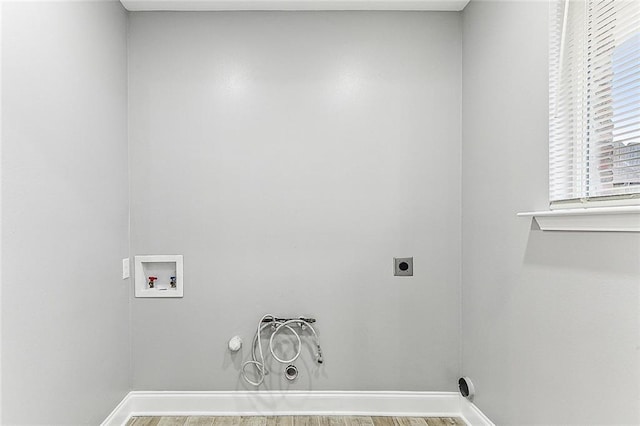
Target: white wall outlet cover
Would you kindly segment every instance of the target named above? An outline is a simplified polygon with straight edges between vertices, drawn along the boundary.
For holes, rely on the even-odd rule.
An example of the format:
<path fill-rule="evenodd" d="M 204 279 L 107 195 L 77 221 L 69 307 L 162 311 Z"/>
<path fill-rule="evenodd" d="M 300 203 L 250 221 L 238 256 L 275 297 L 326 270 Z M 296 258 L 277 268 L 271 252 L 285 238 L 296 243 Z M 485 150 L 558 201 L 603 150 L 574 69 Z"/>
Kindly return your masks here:
<path fill-rule="evenodd" d="M 134 260 L 135 264 L 135 297 L 148 298 L 178 298 L 183 297 L 183 255 L 144 255 L 142 256 L 135 256 Z"/>
<path fill-rule="evenodd" d="M 130 259 L 128 258 L 124 258 L 126 259 L 122 259 L 122 279 L 126 279 L 130 278 Z"/>

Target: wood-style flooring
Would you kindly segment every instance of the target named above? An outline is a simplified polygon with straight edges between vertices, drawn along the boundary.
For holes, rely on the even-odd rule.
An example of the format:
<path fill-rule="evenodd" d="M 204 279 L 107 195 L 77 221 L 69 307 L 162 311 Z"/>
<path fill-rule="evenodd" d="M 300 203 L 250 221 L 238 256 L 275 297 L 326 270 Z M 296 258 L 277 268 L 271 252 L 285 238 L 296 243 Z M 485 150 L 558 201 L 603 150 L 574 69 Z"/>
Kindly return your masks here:
<path fill-rule="evenodd" d="M 461 426 L 466 425 L 462 419 L 453 417 L 440 418 L 436 417 L 379 417 L 357 416 L 272 416 L 222 417 L 132 417 L 126 426 L 260 426 L 428 426 Z"/>

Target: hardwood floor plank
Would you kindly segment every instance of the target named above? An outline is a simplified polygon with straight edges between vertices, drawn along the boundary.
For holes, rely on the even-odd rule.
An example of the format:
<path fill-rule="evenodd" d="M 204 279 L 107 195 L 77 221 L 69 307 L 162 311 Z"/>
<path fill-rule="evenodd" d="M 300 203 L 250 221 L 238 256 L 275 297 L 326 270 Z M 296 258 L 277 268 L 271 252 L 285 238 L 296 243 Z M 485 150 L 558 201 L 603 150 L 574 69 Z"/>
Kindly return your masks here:
<path fill-rule="evenodd" d="M 184 426 L 188 418 L 189 417 L 161 417 L 159 423 L 158 421 L 157 426 Z"/>
<path fill-rule="evenodd" d="M 394 418 L 389 416 L 375 416 L 371 418 L 375 426 L 397 426 L 397 422 L 394 422 Z"/>
<path fill-rule="evenodd" d="M 157 426 L 161 419 L 161 417 L 133 417 L 130 421 L 130 425 L 133 426 Z"/>
<path fill-rule="evenodd" d="M 330 416 L 312 416 L 313 423 L 312 424 L 316 426 L 329 426 L 331 425 L 331 421 Z"/>
<path fill-rule="evenodd" d="M 312 416 L 293 416 L 293 424 L 296 426 L 315 426 L 312 422 Z"/>
<path fill-rule="evenodd" d="M 185 426 L 213 426 L 215 421 L 215 417 L 197 416 L 191 416 L 193 417 L 188 417 Z"/>
<path fill-rule="evenodd" d="M 389 416 L 374 416 L 370 418 L 372 419 L 374 425 L 377 426 L 397 426 L 397 424 L 393 419 L 393 417 Z"/>
<path fill-rule="evenodd" d="M 428 424 L 425 418 L 417 417 L 395 417 L 393 418 L 395 425 L 400 426 L 427 426 Z"/>
<path fill-rule="evenodd" d="M 346 424 L 344 420 L 344 417 L 336 416 L 323 416 L 325 420 L 325 421 L 324 425 L 329 426 L 345 426 Z"/>
<path fill-rule="evenodd" d="M 266 425 L 269 426 L 294 426 L 293 416 L 268 416 L 267 419 Z"/>
<path fill-rule="evenodd" d="M 214 417 L 214 425 L 217 426 L 236 426 L 240 424 L 241 420 L 241 418 L 236 416 L 220 416 L 218 417 Z"/>
<path fill-rule="evenodd" d="M 349 417 L 344 417 L 345 421 L 346 426 L 374 426 L 374 424 L 371 417 L 367 416 L 351 416 Z"/>
<path fill-rule="evenodd" d="M 241 416 L 239 425 L 244 426 L 266 426 L 267 421 L 267 417 L 257 416 Z"/>
<path fill-rule="evenodd" d="M 458 423 L 456 418 L 446 417 L 442 417 L 444 418 L 439 418 L 442 423 L 447 426 L 453 426 L 460 425 L 460 424 L 464 425 L 464 423 Z M 462 420 L 460 419 L 459 419 L 460 421 Z"/>
<path fill-rule="evenodd" d="M 439 418 L 435 417 L 425 418 L 421 417 L 359 416 L 244 416 L 221 416 L 217 417 L 205 416 L 192 416 L 188 417 L 133 417 L 127 422 L 127 426 L 466 426 L 462 418 L 448 417 Z"/>

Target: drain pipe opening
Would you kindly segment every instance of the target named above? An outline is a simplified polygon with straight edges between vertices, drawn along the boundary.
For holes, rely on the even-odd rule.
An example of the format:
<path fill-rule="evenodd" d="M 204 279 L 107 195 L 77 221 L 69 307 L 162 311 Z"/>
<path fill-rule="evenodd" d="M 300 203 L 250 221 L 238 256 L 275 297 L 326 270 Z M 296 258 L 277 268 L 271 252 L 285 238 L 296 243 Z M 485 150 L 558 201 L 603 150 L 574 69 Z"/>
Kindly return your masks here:
<path fill-rule="evenodd" d="M 287 380 L 292 381 L 296 379 L 298 375 L 298 370 L 296 366 L 294 365 L 288 365 L 285 369 L 285 376 Z"/>

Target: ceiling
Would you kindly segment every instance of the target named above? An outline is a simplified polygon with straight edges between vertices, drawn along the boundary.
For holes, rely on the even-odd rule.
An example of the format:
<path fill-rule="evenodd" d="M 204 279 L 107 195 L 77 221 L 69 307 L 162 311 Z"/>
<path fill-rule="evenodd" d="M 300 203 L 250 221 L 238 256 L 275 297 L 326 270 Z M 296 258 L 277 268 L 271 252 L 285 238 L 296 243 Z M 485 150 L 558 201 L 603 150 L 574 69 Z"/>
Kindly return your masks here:
<path fill-rule="evenodd" d="M 216 11 L 275 10 L 299 11 L 312 10 L 389 10 L 412 11 L 460 11 L 467 5 L 470 0 L 120 0 L 126 9 L 130 11 Z"/>

